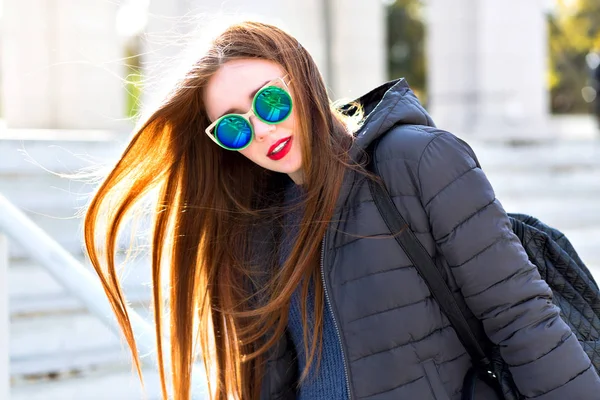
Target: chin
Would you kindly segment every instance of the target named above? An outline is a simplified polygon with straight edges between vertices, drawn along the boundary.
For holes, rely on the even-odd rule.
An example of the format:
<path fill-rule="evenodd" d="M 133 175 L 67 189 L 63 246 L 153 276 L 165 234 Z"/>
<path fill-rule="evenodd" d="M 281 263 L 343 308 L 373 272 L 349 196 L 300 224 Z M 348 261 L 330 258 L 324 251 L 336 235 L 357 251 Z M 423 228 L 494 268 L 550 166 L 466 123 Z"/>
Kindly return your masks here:
<path fill-rule="evenodd" d="M 297 173 L 302 170 L 302 165 L 301 160 L 298 160 L 298 162 L 292 163 L 291 164 L 286 166 L 285 171 L 285 173 L 289 174 L 293 174 Z"/>
<path fill-rule="evenodd" d="M 293 163 L 292 163 L 285 165 L 281 165 L 280 168 L 276 168 L 277 172 L 286 174 L 292 176 L 298 174 L 301 170 L 301 162 Z"/>

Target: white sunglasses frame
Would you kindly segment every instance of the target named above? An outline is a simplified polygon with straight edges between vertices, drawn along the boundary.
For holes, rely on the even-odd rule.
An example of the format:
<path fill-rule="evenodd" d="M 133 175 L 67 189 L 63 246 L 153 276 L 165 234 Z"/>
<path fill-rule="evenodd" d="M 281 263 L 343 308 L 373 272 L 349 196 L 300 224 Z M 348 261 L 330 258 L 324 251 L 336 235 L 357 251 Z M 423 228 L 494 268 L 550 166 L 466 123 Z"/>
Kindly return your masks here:
<path fill-rule="evenodd" d="M 285 89 L 291 97 L 291 93 L 289 87 L 290 80 L 288 75 L 276 78 L 268 82 L 257 91 L 253 98 L 252 105 L 249 111 L 243 114 L 233 113 L 226 114 L 218 118 L 205 129 L 205 132 L 211 140 L 221 147 L 227 150 L 236 151 L 242 150 L 249 146 L 254 139 L 254 128 L 249 118 L 251 116 L 253 116 L 265 123 L 271 125 L 275 125 L 284 122 L 292 114 L 291 109 L 288 115 L 283 119 L 281 121 L 275 122 L 266 121 L 254 112 L 256 99 L 257 97 L 262 91 L 271 86 L 275 86 L 274 84 L 279 82 L 283 85 L 283 89 Z M 244 118 L 248 123 L 252 132 L 252 136 L 248 143 L 244 147 L 238 148 L 230 148 L 222 144 L 215 136 L 212 130 L 225 118 L 233 115 Z"/>

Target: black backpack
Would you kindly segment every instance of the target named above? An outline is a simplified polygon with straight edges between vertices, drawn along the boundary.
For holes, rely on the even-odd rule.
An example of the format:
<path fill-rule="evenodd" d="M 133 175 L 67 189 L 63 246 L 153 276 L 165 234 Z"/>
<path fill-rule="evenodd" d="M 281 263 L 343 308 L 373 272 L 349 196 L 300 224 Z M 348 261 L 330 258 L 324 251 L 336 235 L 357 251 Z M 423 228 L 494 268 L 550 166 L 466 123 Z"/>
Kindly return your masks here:
<path fill-rule="evenodd" d="M 553 293 L 553 302 L 561 309 L 561 316 L 575 334 L 596 370 L 600 373 L 600 292 L 598 286 L 589 270 L 582 261 L 569 241 L 561 232 L 544 224 L 534 217 L 521 214 L 509 214 L 513 230 L 520 240 L 531 262 L 536 265 L 542 278 L 548 283 Z M 409 226 L 394 204 L 385 187 L 369 179 L 370 190 L 375 203 L 390 232 L 399 233 L 394 236 L 427 284 L 432 294 L 451 323 L 462 343 L 470 355 L 473 365 L 464 379 L 462 400 L 473 400 L 476 383 L 480 380 L 494 389 L 500 399 L 515 400 L 523 398 L 518 391 L 506 364 L 501 357 L 498 348 L 487 339 L 480 324 L 474 323 L 472 316 L 465 308 L 464 299 L 456 298 L 428 253 L 410 229 L 405 229 Z M 373 156 L 368 169 L 379 176 Z"/>

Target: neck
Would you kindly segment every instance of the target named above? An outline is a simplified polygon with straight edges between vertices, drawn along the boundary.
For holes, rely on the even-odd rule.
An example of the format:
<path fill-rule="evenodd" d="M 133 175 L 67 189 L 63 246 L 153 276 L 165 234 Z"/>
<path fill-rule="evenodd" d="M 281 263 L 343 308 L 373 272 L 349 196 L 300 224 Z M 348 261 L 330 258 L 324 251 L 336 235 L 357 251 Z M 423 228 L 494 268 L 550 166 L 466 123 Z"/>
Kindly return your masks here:
<path fill-rule="evenodd" d="M 304 175 L 302 170 L 301 169 L 299 170 L 288 174 L 288 175 L 294 182 L 297 185 L 302 185 L 304 182 Z"/>

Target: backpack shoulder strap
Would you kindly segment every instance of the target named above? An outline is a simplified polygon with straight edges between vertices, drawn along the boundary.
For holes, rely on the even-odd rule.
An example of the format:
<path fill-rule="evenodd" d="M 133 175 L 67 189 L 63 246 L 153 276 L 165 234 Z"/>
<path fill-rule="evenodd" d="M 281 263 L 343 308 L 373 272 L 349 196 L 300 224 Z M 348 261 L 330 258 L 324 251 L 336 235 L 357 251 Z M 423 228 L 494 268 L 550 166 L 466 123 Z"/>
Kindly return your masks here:
<path fill-rule="evenodd" d="M 490 362 L 467 321 L 455 298 L 442 275 L 427 251 L 412 231 L 404 218 L 398 210 L 384 185 L 368 178 L 370 191 L 374 201 L 386 225 L 428 286 L 432 295 L 435 299 L 455 330 L 461 342 L 469 354 L 474 364 L 480 368 L 488 368 Z M 375 151 L 371 151 L 371 160 L 367 168 L 380 177 L 376 160 Z"/>

